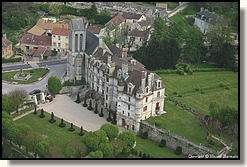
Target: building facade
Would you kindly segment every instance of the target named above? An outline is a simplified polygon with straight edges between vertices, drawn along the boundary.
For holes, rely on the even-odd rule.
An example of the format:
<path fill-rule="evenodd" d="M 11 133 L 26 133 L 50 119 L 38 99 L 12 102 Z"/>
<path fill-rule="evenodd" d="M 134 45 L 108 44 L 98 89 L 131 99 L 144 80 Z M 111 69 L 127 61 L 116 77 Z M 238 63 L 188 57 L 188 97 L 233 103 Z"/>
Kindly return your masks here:
<path fill-rule="evenodd" d="M 66 52 L 68 49 L 68 28 L 61 27 L 63 28 L 57 27 L 53 27 L 51 34 L 52 34 L 52 50 L 54 50 L 58 52 Z"/>
<path fill-rule="evenodd" d="M 108 48 L 103 41 L 86 29 L 86 25 L 81 17 L 77 19 L 72 19 L 69 26 L 69 43 L 67 71 L 70 81 L 77 82 L 84 78 L 89 86 L 89 91 L 94 93 L 96 95 L 94 99 L 108 110 L 114 111 L 117 115 L 117 125 L 138 133 L 141 121 L 153 116 L 157 116 L 163 113 L 165 93 L 165 87 L 160 77 L 156 74 L 145 69 L 144 65 L 126 54 L 128 53 L 124 51 L 123 52 L 115 46 Z"/>
<path fill-rule="evenodd" d="M 12 46 L 12 42 L 10 41 L 6 38 L 6 34 L 4 34 L 4 36 L 2 38 L 2 58 L 9 58 L 13 55 Z"/>

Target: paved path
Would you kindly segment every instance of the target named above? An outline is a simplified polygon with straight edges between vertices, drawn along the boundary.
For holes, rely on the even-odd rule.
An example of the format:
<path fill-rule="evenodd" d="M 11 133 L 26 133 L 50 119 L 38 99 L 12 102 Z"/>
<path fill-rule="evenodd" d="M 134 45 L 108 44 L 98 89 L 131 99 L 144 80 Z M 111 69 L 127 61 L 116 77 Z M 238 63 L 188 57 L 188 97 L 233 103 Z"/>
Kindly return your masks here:
<path fill-rule="evenodd" d="M 98 114 L 94 114 L 93 111 L 88 110 L 80 104 L 75 103 L 68 95 L 56 95 L 52 102 L 43 104 L 39 104 L 39 109 L 43 108 L 44 110 L 45 111 L 49 113 L 53 112 L 56 117 L 62 118 L 66 121 L 70 123 L 72 123 L 76 126 L 79 127 L 83 126 L 83 128 L 87 131 L 94 131 L 100 129 L 100 128 L 102 124 L 109 123 L 105 118 L 101 117 L 98 116 Z"/>

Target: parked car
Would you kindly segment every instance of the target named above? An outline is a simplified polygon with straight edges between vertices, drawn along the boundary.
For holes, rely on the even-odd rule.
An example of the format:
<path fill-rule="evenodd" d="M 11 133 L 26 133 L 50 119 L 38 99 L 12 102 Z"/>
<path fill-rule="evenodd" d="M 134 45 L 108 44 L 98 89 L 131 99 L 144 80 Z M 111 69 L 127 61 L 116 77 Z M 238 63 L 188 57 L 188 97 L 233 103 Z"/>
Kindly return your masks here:
<path fill-rule="evenodd" d="M 33 95 L 36 94 L 41 93 L 41 90 L 39 89 L 34 89 L 33 91 L 29 92 L 29 95 Z"/>

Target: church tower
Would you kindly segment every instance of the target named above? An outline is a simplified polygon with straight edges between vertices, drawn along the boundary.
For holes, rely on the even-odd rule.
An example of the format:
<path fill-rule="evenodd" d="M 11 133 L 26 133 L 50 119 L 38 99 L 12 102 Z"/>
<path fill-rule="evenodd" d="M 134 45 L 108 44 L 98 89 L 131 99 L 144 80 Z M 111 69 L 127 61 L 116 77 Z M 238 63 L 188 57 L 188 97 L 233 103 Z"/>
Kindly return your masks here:
<path fill-rule="evenodd" d="M 69 81 L 74 81 L 72 82 L 81 81 L 82 77 L 85 76 L 85 66 L 84 61 L 86 45 L 86 26 L 83 18 L 77 18 L 75 19 L 71 19 L 69 26 L 69 44 L 67 62 L 67 74 L 69 77 Z"/>

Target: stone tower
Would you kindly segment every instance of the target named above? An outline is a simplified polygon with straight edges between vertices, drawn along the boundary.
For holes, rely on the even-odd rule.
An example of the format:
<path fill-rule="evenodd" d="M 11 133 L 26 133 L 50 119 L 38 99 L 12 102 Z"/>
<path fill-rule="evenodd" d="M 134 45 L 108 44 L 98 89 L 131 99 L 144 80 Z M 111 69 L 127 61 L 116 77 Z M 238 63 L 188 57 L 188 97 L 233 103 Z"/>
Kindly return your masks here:
<path fill-rule="evenodd" d="M 81 81 L 82 77 L 85 76 L 85 63 L 84 58 L 85 60 L 86 39 L 86 26 L 83 18 L 78 18 L 74 19 L 71 19 L 70 23 L 69 24 L 69 44 L 67 62 L 67 74 L 69 77 L 69 81 L 78 82 L 76 81 Z"/>

